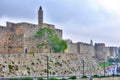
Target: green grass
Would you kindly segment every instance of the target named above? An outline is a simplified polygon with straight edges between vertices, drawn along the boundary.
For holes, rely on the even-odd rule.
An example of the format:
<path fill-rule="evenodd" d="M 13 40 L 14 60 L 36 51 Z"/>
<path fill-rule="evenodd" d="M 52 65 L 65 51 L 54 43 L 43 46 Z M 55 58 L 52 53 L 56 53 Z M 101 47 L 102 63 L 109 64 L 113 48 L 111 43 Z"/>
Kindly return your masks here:
<path fill-rule="evenodd" d="M 103 68 L 104 66 L 107 67 L 111 65 L 111 63 L 109 62 L 104 62 L 106 63 L 102 62 L 98 64 L 100 65 L 99 66 Z"/>

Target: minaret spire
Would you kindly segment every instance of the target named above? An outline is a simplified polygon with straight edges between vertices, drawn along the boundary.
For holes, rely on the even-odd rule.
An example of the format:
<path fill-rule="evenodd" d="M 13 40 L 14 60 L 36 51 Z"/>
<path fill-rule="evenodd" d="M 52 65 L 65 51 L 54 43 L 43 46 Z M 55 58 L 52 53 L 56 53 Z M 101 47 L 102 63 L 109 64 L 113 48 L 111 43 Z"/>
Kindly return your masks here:
<path fill-rule="evenodd" d="M 93 45 L 93 40 L 90 40 L 90 44 Z"/>
<path fill-rule="evenodd" d="M 43 23 L 43 11 L 41 6 L 40 5 L 38 12 L 38 26 L 41 27 L 42 27 Z"/>

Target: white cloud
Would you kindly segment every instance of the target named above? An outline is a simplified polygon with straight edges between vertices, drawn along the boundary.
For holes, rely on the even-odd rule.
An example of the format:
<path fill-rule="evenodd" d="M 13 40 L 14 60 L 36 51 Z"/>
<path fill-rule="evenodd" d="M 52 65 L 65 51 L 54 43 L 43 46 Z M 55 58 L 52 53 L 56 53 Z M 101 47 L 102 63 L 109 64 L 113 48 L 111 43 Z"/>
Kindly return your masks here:
<path fill-rule="evenodd" d="M 99 4 L 106 10 L 111 13 L 112 13 L 116 14 L 120 16 L 120 0 L 97 0 L 98 4 Z"/>

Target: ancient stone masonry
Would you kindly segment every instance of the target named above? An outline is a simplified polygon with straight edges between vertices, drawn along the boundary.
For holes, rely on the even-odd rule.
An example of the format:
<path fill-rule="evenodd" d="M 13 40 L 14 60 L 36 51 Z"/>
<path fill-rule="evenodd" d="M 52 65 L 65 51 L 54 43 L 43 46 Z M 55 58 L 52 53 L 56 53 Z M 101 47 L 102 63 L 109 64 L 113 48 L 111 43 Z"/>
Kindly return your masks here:
<path fill-rule="evenodd" d="M 110 55 L 111 57 L 115 57 L 119 54 L 115 54 L 118 53 L 118 47 L 108 47 L 110 51 Z"/>
<path fill-rule="evenodd" d="M 0 31 L 1 29 L 0 34 L 0 53 L 17 53 L 15 52 L 20 53 L 22 53 L 23 49 L 23 33 L 24 31 L 22 27 L 18 25 L 15 26 L 17 27 L 11 26 L 13 27 L 8 26 L 10 27 L 0 27 L 1 28 Z M 15 25 L 14 23 L 13 25 Z"/>
<path fill-rule="evenodd" d="M 74 43 L 70 40 L 67 40 L 68 46 L 68 47 L 66 51 L 66 53 L 77 53 L 81 54 L 85 53 L 83 54 L 90 53 L 91 53 L 92 57 L 96 58 L 96 60 L 100 61 L 107 60 L 107 58 L 112 57 L 116 57 L 118 53 L 118 48 L 116 47 L 106 47 L 104 43 L 95 43 L 95 44 L 94 46 L 92 41 L 89 42 L 91 43 L 86 43 L 80 42 Z"/>
<path fill-rule="evenodd" d="M 55 25 L 44 23 L 43 22 L 43 11 L 41 6 L 38 11 L 38 25 L 24 22 L 21 23 L 17 23 L 7 22 L 5 27 L 1 26 L 0 27 L 0 53 L 16 53 L 21 54 L 19 53 L 24 53 L 24 52 L 26 48 L 28 52 L 34 52 L 38 53 L 43 52 L 50 52 L 46 50 L 41 50 L 36 48 L 36 44 L 42 40 L 38 39 L 34 39 L 36 38 L 34 36 L 37 31 L 42 27 L 47 27 L 52 29 L 55 30 L 58 35 L 58 37 L 62 39 L 62 31 L 61 29 L 57 29 L 56 30 Z"/>
<path fill-rule="evenodd" d="M 38 26 L 41 27 L 42 27 L 43 23 L 43 11 L 41 5 L 38 11 Z"/>
<path fill-rule="evenodd" d="M 37 76 L 41 77 L 42 76 L 46 76 L 47 72 L 46 73 L 47 67 L 46 63 L 47 61 L 47 60 L 45 56 L 47 55 L 49 58 L 48 62 L 49 64 L 49 75 L 54 76 L 59 76 L 57 75 L 61 76 L 74 75 L 82 75 L 83 68 L 82 63 L 83 65 L 82 60 L 84 60 L 85 68 L 84 66 L 85 70 L 85 74 L 102 74 L 103 72 L 104 71 L 100 68 L 99 67 L 94 58 L 91 57 L 90 53 L 84 54 L 79 55 L 79 54 L 72 53 L 66 54 L 62 53 L 52 54 L 46 53 L 48 54 L 43 53 L 39 54 L 38 53 L 34 54 L 1 54 L 0 57 L 0 77 L 18 77 L 22 76 L 20 77 L 27 76 L 34 76 L 38 77 Z"/>

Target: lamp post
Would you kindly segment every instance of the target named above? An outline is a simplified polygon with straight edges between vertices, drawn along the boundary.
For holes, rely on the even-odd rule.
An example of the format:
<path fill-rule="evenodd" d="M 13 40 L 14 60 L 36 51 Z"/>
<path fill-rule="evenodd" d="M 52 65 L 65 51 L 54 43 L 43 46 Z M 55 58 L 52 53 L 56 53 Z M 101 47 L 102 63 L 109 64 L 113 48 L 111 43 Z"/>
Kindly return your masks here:
<path fill-rule="evenodd" d="M 116 60 L 116 73 L 118 76 L 118 70 L 117 72 L 118 66 L 118 60 Z M 117 56 L 117 58 L 118 58 L 118 57 Z"/>
<path fill-rule="evenodd" d="M 105 75 L 105 58 L 104 60 L 104 77 Z"/>
<path fill-rule="evenodd" d="M 104 77 L 105 75 L 105 66 L 107 65 L 105 65 L 106 53 L 104 51 L 104 60 L 103 58 L 104 62 Z"/>
<path fill-rule="evenodd" d="M 82 59 L 83 71 L 83 78 L 84 76 L 84 60 Z"/>
<path fill-rule="evenodd" d="M 49 70 L 48 67 L 49 69 L 49 64 L 48 59 L 49 61 L 49 56 L 45 55 L 47 56 L 45 56 L 47 60 L 47 80 L 49 79 Z"/>

